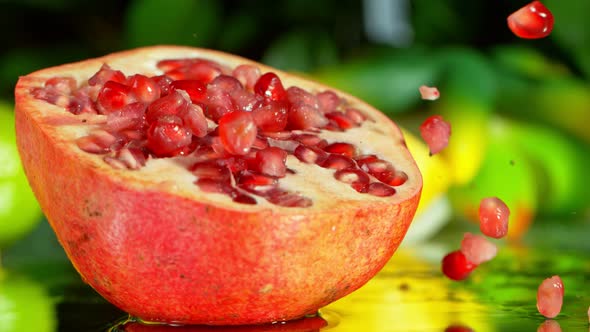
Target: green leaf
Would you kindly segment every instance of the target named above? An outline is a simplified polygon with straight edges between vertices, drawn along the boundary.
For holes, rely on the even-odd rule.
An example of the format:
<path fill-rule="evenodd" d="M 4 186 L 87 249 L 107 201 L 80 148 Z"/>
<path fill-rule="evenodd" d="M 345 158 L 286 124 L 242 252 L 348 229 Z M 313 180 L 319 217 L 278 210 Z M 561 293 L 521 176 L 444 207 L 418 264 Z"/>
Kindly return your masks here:
<path fill-rule="evenodd" d="M 127 12 L 126 29 L 128 46 L 132 47 L 161 44 L 191 45 L 205 47 L 210 46 L 220 30 L 221 14 L 220 2 L 213 0 L 180 0 L 170 1 L 148 0 L 135 0 L 130 5 Z"/>

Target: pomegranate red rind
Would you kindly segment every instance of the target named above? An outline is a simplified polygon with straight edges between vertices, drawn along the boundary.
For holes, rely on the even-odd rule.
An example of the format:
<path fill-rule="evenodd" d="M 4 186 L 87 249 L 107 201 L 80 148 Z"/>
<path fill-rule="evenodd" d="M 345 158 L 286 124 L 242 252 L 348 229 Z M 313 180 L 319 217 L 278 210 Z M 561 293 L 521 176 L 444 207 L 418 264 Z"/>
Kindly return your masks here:
<path fill-rule="evenodd" d="M 401 132 L 385 115 L 351 96 L 335 91 L 368 120 L 347 131 L 322 131 L 322 138 L 329 142 L 351 143 L 360 149 L 359 154 L 376 154 L 408 177 L 394 188 L 378 181 L 372 183 L 373 196 L 359 191 L 349 183 L 334 178 L 335 169 L 303 162 L 291 155 L 286 159 L 287 174 L 273 196 L 253 202 L 251 196 L 207 192 L 194 183 L 196 176 L 189 169 L 195 164 L 181 154 L 173 157 L 142 159 L 131 145 L 128 152 L 106 163 L 102 155 L 84 152 L 75 141 L 102 127 L 107 116 L 96 114 L 86 96 L 76 97 L 75 113 L 35 97 L 31 92 L 53 77 L 71 77 L 83 83 L 105 64 L 128 75 L 139 74 L 150 76 L 163 74 L 156 66 L 159 60 L 200 58 L 191 70 L 181 70 L 182 60 L 169 60 L 165 64 L 176 79 L 197 79 L 209 83 L 223 71 L 209 60 L 234 68 L 243 64 L 257 66 L 262 73 L 274 72 L 285 87 L 298 86 L 315 93 L 332 89 L 255 63 L 245 59 L 214 51 L 182 47 L 160 46 L 129 51 L 36 72 L 21 78 L 16 87 L 16 119 L 17 141 L 26 174 L 44 212 L 73 264 L 87 282 L 110 302 L 133 315 L 149 321 L 203 324 L 251 324 L 292 319 L 304 316 L 360 287 L 381 269 L 401 242 L 415 212 L 422 185 L 420 173 L 406 148 Z M 207 156 L 224 153 L 223 142 L 214 139 L 208 148 L 187 146 L 188 155 L 194 151 Z M 170 82 L 160 76 L 154 77 L 161 90 L 171 91 Z M 133 161 L 140 166 L 133 170 L 116 167 Z M 219 191 L 231 190 L 222 182 L 213 182 Z M 223 117 L 224 108 L 214 110 L 216 116 Z M 300 208 L 271 203 L 275 200 L 286 205 L 296 203 Z M 232 167 L 243 167 L 236 158 Z M 266 97 L 281 97 L 273 92 Z M 284 188 L 297 190 L 301 196 Z M 255 141 L 252 146 L 265 146 Z"/>

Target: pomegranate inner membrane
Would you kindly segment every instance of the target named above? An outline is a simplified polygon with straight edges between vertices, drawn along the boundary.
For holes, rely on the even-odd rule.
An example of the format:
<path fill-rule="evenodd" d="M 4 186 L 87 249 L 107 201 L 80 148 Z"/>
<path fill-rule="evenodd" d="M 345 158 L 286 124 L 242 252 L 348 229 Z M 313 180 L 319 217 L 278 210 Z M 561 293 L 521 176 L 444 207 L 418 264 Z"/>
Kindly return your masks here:
<path fill-rule="evenodd" d="M 286 87 L 274 72 L 262 73 L 258 67 L 245 63 L 233 69 L 208 59 L 194 58 L 160 60 L 157 64 L 159 74 L 124 73 L 105 64 L 90 79 L 79 81 L 72 77 L 53 77 L 31 91 L 36 98 L 58 106 L 75 115 L 81 115 L 81 124 L 89 126 L 90 130 L 76 139 L 76 146 L 87 153 L 101 156 L 105 163 L 118 170 L 137 171 L 160 159 L 169 158 L 182 159 L 181 165 L 189 172 L 191 180 L 201 191 L 223 195 L 240 204 L 258 204 L 263 202 L 286 207 L 310 207 L 314 200 L 294 188 L 289 179 L 298 175 L 296 164 L 304 164 L 322 169 L 336 181 L 347 186 L 354 195 L 369 195 L 375 198 L 396 195 L 396 188 L 407 181 L 408 175 L 374 152 L 368 153 L 359 146 L 341 139 L 347 134 L 352 137 L 358 135 L 354 131 L 371 124 L 373 120 L 334 91 L 309 91 L 296 86 Z M 99 121 L 85 122 L 89 115 L 98 115 Z M 327 179 L 319 179 L 329 185 Z"/>

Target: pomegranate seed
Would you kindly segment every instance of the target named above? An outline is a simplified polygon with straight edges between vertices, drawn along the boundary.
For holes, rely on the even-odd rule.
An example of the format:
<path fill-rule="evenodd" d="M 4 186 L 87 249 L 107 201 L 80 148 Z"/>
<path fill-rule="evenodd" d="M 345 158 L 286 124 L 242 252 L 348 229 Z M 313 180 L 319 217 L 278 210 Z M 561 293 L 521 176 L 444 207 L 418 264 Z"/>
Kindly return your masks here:
<path fill-rule="evenodd" d="M 171 89 L 178 90 L 183 90 L 189 95 L 190 99 L 193 103 L 197 103 L 204 102 L 207 97 L 207 89 L 206 85 L 202 82 L 197 80 L 175 80 L 177 81 L 172 81 L 170 85 Z"/>
<path fill-rule="evenodd" d="M 562 331 L 560 326 L 558 322 L 554 320 L 550 319 L 546 320 L 540 324 L 537 330 L 537 332 L 560 332 Z"/>
<path fill-rule="evenodd" d="M 226 151 L 231 154 L 244 155 L 248 153 L 253 144 L 256 139 L 257 129 L 251 113 L 240 111 L 234 111 L 223 116 L 219 121 L 219 136 Z"/>
<path fill-rule="evenodd" d="M 489 197 L 481 200 L 479 208 L 480 230 L 484 235 L 494 238 L 503 238 L 508 232 L 508 226 L 510 211 L 506 204 L 503 201 L 496 197 Z"/>
<path fill-rule="evenodd" d="M 138 101 L 145 103 L 150 103 L 160 98 L 161 90 L 160 86 L 152 79 L 144 75 L 139 74 L 135 74 L 128 79 L 128 84 L 131 88 L 132 92 L 136 97 Z"/>
<path fill-rule="evenodd" d="M 257 126 L 261 131 L 268 132 L 277 132 L 281 131 L 286 127 L 287 123 L 287 115 L 288 109 L 286 103 L 282 102 L 268 102 L 265 106 L 257 108 L 252 112 L 255 122 Z"/>
<path fill-rule="evenodd" d="M 243 189 L 260 195 L 264 195 L 268 191 L 275 188 L 277 181 L 274 177 L 256 173 L 249 171 L 243 171 L 245 172 L 240 172 L 236 180 L 238 185 Z"/>
<path fill-rule="evenodd" d="M 69 94 L 73 92 L 76 88 L 77 84 L 76 80 L 72 77 L 54 77 L 47 80 L 43 86 L 54 89 L 58 92 L 62 94 Z"/>
<path fill-rule="evenodd" d="M 301 88 L 294 86 L 287 88 L 286 95 L 287 99 L 292 106 L 305 105 L 318 110 L 320 109 L 319 101 L 317 97 L 311 93 Z"/>
<path fill-rule="evenodd" d="M 380 181 L 391 186 L 400 186 L 406 182 L 408 178 L 407 174 L 401 171 L 396 171 L 391 168 L 386 170 L 382 172 L 368 172 L 374 176 Z"/>
<path fill-rule="evenodd" d="M 470 274 L 476 267 L 476 265 L 469 261 L 461 251 L 457 250 L 450 253 L 445 256 L 442 261 L 442 271 L 449 279 L 457 281 L 463 280 L 467 278 Z"/>
<path fill-rule="evenodd" d="M 334 173 L 334 177 L 338 180 L 342 182 L 351 184 L 355 183 L 368 184 L 370 181 L 369 177 L 366 173 L 361 170 L 354 168 L 343 169 L 339 170 Z"/>
<path fill-rule="evenodd" d="M 223 166 L 230 170 L 230 172 L 235 173 L 248 169 L 248 163 L 243 157 L 239 156 L 230 156 L 219 160 L 218 159 L 218 163 Z"/>
<path fill-rule="evenodd" d="M 256 83 L 259 79 L 261 75 L 261 73 L 258 67 L 250 65 L 239 65 L 233 70 L 232 75 L 238 79 L 244 87 L 245 87 L 249 90 L 253 91 L 254 87 Z"/>
<path fill-rule="evenodd" d="M 74 92 L 71 98 L 71 100 L 66 109 L 73 114 L 98 114 L 93 99 L 95 100 L 96 96 L 93 96 L 94 90 L 98 90 L 97 88 L 86 86 Z"/>
<path fill-rule="evenodd" d="M 356 154 L 356 148 L 354 145 L 347 143 L 338 142 L 330 144 L 324 148 L 325 151 L 331 153 L 340 154 L 351 158 L 355 156 Z"/>
<path fill-rule="evenodd" d="M 159 75 L 157 76 L 153 76 L 152 79 L 159 87 L 161 92 L 161 96 L 165 96 L 165 95 L 169 94 L 173 80 L 169 77 L 165 75 Z"/>
<path fill-rule="evenodd" d="M 203 137 L 207 135 L 208 129 L 208 123 L 206 118 L 201 107 L 194 104 L 190 104 L 188 108 L 184 109 L 186 110 L 180 114 L 182 117 L 184 125 L 189 129 L 194 136 L 199 137 Z"/>
<path fill-rule="evenodd" d="M 257 203 L 256 199 L 249 195 L 242 193 L 235 193 L 231 196 L 233 196 L 233 201 L 238 203 L 247 204 L 257 204 Z"/>
<path fill-rule="evenodd" d="M 239 90 L 232 93 L 231 97 L 234 103 L 239 110 L 251 112 L 259 108 L 263 103 L 263 99 L 259 96 L 253 94 L 245 90 Z"/>
<path fill-rule="evenodd" d="M 106 153 L 110 151 L 112 146 L 117 143 L 118 140 L 116 136 L 106 131 L 102 130 L 96 130 L 89 134 L 89 135 L 78 138 L 76 141 L 77 146 L 82 150 L 90 153 L 97 154 L 101 154 Z"/>
<path fill-rule="evenodd" d="M 319 165 L 324 168 L 329 168 L 333 169 L 340 170 L 348 168 L 353 168 L 355 165 L 354 161 L 350 158 L 346 156 L 338 154 L 329 154 L 326 160 Z"/>
<path fill-rule="evenodd" d="M 313 164 L 322 164 L 328 157 L 328 153 L 315 147 L 302 145 L 299 145 L 294 151 L 294 156 L 304 163 Z"/>
<path fill-rule="evenodd" d="M 56 88 L 49 86 L 50 87 L 37 88 L 33 89 L 32 94 L 35 98 L 46 101 L 48 103 L 62 107 L 68 107 L 71 103 L 70 98 L 66 95 L 61 92 Z"/>
<path fill-rule="evenodd" d="M 305 197 L 298 193 L 294 193 L 286 191 L 279 189 L 268 191 L 267 195 L 267 199 L 272 203 L 280 206 L 289 207 L 309 207 L 314 203 L 309 198 Z"/>
<path fill-rule="evenodd" d="M 226 75 L 218 75 L 214 80 L 209 83 L 208 88 L 211 88 L 225 91 L 226 92 L 231 95 L 237 91 L 242 91 L 243 87 L 239 80 L 232 76 Z"/>
<path fill-rule="evenodd" d="M 436 100 L 440 97 L 440 93 L 438 89 L 435 87 L 430 87 L 425 85 L 421 85 L 419 89 L 420 94 L 422 99 L 425 100 Z"/>
<path fill-rule="evenodd" d="M 231 173 L 229 169 L 225 166 L 221 165 L 215 160 L 208 160 L 194 163 L 189 169 L 197 178 L 202 179 L 200 178 L 214 179 L 221 182 L 230 182 L 231 177 Z"/>
<path fill-rule="evenodd" d="M 135 98 L 130 87 L 124 84 L 119 83 L 114 81 L 107 81 L 104 85 L 99 94 L 97 100 L 97 106 L 101 113 L 106 114 L 113 112 L 122 108 L 126 105 L 130 103 L 135 102 Z"/>
<path fill-rule="evenodd" d="M 279 77 L 275 73 L 269 72 L 264 74 L 259 78 L 254 87 L 254 92 L 258 95 L 264 97 L 268 101 L 281 101 L 285 100 L 286 96 L 286 92 Z"/>
<path fill-rule="evenodd" d="M 140 168 L 145 165 L 146 161 L 146 157 L 144 153 L 141 149 L 125 147 L 123 147 L 116 153 L 115 157 L 105 157 L 105 161 L 115 163 L 117 163 L 122 166 L 123 169 L 127 169 L 136 170 Z"/>
<path fill-rule="evenodd" d="M 107 120 L 104 129 L 112 133 L 119 132 L 128 129 L 141 129 L 143 125 L 146 108 L 145 104 L 139 102 L 135 102 L 127 105 L 118 111 L 112 112 L 107 115 Z"/>
<path fill-rule="evenodd" d="M 430 151 L 430 155 L 436 154 L 443 150 L 448 144 L 449 138 L 451 134 L 451 128 L 450 124 L 443 119 L 441 115 L 434 115 L 429 117 L 424 121 L 420 127 L 420 131 L 422 137 L 429 147 Z"/>
<path fill-rule="evenodd" d="M 316 135 L 312 134 L 299 134 L 294 137 L 294 139 L 304 145 L 316 147 L 321 149 L 325 148 L 328 144 L 328 142 L 324 139 Z"/>
<path fill-rule="evenodd" d="M 328 120 L 321 111 L 317 109 L 303 104 L 302 104 L 291 107 L 288 114 L 288 127 L 292 129 L 304 129 L 321 128 L 328 124 Z"/>
<path fill-rule="evenodd" d="M 560 313 L 563 301 L 564 291 L 564 286 L 560 276 L 553 276 L 553 277 L 545 279 L 538 288 L 537 299 L 537 306 L 539 313 L 548 318 L 554 318 Z"/>
<path fill-rule="evenodd" d="M 175 116 L 170 116 L 166 117 L 162 117 L 157 121 L 153 122 L 150 126 L 147 132 L 147 147 L 158 157 L 170 157 L 178 155 L 186 154 L 189 147 L 192 141 L 192 135 L 189 129 L 182 125 L 182 120 Z"/>
<path fill-rule="evenodd" d="M 217 67 L 220 65 L 214 61 L 204 59 L 200 58 L 186 58 L 182 59 L 166 59 L 158 61 L 157 66 L 160 69 L 164 71 L 168 71 L 176 69 L 183 67 L 189 67 L 196 64 L 206 64 L 213 67 Z"/>
<path fill-rule="evenodd" d="M 218 181 L 217 179 L 207 178 L 200 178 L 195 181 L 196 185 L 203 191 L 211 193 L 218 193 L 225 194 L 232 193 L 233 189 L 230 184 L 223 182 Z"/>
<path fill-rule="evenodd" d="M 329 113 L 335 111 L 342 101 L 338 95 L 334 91 L 327 90 L 317 94 L 317 98 L 319 105 L 320 109 L 325 113 Z"/>
<path fill-rule="evenodd" d="M 214 80 L 218 75 L 222 74 L 221 68 L 216 64 L 210 61 L 204 60 L 196 60 L 189 63 L 185 66 L 181 66 L 177 68 L 166 71 L 165 70 L 165 74 L 174 80 L 197 80 L 201 81 L 206 84 Z"/>
<path fill-rule="evenodd" d="M 358 126 L 359 126 L 367 119 L 365 115 L 359 110 L 355 108 L 347 108 L 345 112 L 346 117 L 349 119 Z"/>
<path fill-rule="evenodd" d="M 238 110 L 233 101 L 229 93 L 225 91 L 219 87 L 215 85 L 209 85 L 207 88 L 207 101 L 208 105 L 204 110 L 207 117 L 216 122 L 224 115 Z"/>
<path fill-rule="evenodd" d="M 534 1 L 512 13 L 507 19 L 508 26 L 513 33 L 520 38 L 529 39 L 534 39 L 543 38 L 549 35 L 552 31 L 554 23 L 554 18 L 552 13 L 539 1 Z"/>
<path fill-rule="evenodd" d="M 125 84 L 127 80 L 125 76 L 121 71 L 112 69 L 108 64 L 103 64 L 99 71 L 92 76 L 88 81 L 89 86 L 103 86 L 108 81 L 113 81 L 118 83 Z"/>
<path fill-rule="evenodd" d="M 374 182 L 369 184 L 367 191 L 369 194 L 380 197 L 392 196 L 396 193 L 395 189 L 383 183 L 378 182 Z"/>
<path fill-rule="evenodd" d="M 485 262 L 489 261 L 495 257 L 497 253 L 497 249 L 496 245 L 488 240 L 483 236 L 479 235 L 475 235 L 468 232 L 464 234 L 464 237 L 461 243 L 461 251 L 465 256 L 467 260 L 475 264 L 475 265 L 479 265 Z"/>
<path fill-rule="evenodd" d="M 189 106 L 189 102 L 181 92 L 177 91 L 173 91 L 167 95 L 156 100 L 148 106 L 146 113 L 146 122 L 151 123 L 163 116 L 170 115 L 176 115 L 186 111 Z"/>
<path fill-rule="evenodd" d="M 256 152 L 256 163 L 258 166 L 258 170 L 263 174 L 276 177 L 284 177 L 286 173 L 286 166 L 287 152 L 283 150 L 276 147 L 270 147 Z"/>
<path fill-rule="evenodd" d="M 350 118 L 344 113 L 340 112 L 333 112 L 325 114 L 326 118 L 327 118 L 335 122 L 339 129 L 343 129 L 344 130 L 352 128 L 358 126 L 358 124 Z"/>

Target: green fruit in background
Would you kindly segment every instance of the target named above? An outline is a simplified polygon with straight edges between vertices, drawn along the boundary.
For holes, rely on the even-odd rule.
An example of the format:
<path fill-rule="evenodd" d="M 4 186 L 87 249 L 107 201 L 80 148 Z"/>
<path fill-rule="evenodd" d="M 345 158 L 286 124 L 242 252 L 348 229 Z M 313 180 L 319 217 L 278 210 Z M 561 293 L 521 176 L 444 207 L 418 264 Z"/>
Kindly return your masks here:
<path fill-rule="evenodd" d="M 580 180 L 584 178 L 590 163 L 590 146 L 581 143 L 548 126 L 520 121 L 496 118 L 491 125 L 502 134 L 504 140 L 521 149 L 525 157 L 531 161 L 535 169 L 536 181 L 539 185 L 539 213 L 556 216 L 574 216 L 590 207 L 590 186 L 583 185 Z"/>
<path fill-rule="evenodd" d="M 495 196 L 503 200 L 510 209 L 509 228 L 508 237 L 513 238 L 519 238 L 527 231 L 536 214 L 538 189 L 533 167 L 523 152 L 510 143 L 491 139 L 486 155 L 481 168 L 471 182 L 462 186 L 452 187 L 449 192 L 453 208 L 459 215 L 468 220 L 477 223 L 479 222 L 478 213 L 480 201 L 486 197 Z"/>
<path fill-rule="evenodd" d="M 32 230 L 42 218 L 42 213 L 36 199 L 31 190 L 21 165 L 19 156 L 17 151 L 15 134 L 14 129 L 14 115 L 12 105 L 0 102 L 0 132 L 4 133 L 0 137 L 0 248 L 5 248 Z"/>
<path fill-rule="evenodd" d="M 57 330 L 56 315 L 54 304 L 44 288 L 38 283 L 23 276 L 13 275 L 7 272 L 0 271 L 0 332 L 21 332 L 25 331 L 38 332 L 52 332 Z"/>

